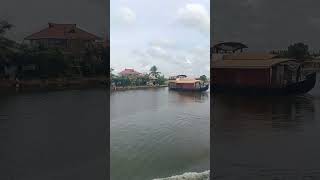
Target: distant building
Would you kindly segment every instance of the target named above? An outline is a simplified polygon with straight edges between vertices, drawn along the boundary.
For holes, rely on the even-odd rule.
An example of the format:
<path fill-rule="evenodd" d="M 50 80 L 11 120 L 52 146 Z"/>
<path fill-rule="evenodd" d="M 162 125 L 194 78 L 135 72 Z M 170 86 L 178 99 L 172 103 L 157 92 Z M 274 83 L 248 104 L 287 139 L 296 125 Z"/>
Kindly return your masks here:
<path fill-rule="evenodd" d="M 40 46 L 48 48 L 57 48 L 61 49 L 65 53 L 83 53 L 86 48 L 95 46 L 101 39 L 101 38 L 82 29 L 78 28 L 76 24 L 62 24 L 48 23 L 48 27 L 37 32 L 25 38 L 25 40 L 28 40 L 32 46 Z"/>
<path fill-rule="evenodd" d="M 142 76 L 143 74 L 134 70 L 135 69 L 130 69 L 126 68 L 118 74 L 121 76 Z"/>

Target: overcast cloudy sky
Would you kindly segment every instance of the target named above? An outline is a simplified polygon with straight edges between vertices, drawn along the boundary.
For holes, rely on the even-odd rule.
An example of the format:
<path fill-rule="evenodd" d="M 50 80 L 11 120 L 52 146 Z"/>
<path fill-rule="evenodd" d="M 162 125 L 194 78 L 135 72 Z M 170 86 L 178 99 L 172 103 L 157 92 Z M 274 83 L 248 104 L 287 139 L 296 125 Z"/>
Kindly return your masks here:
<path fill-rule="evenodd" d="M 248 44 L 250 50 L 261 51 L 276 49 L 284 49 L 289 45 L 296 42 L 303 42 L 309 45 L 311 49 L 320 49 L 320 43 L 319 39 L 320 29 L 320 13 L 319 9 L 320 5 L 320 0 L 215 0 L 211 2 L 212 12 L 212 30 L 211 34 L 213 43 L 220 41 L 239 41 Z"/>
<path fill-rule="evenodd" d="M 109 0 L 1 0 L 0 9 L 0 20 L 7 20 L 15 26 L 8 34 L 9 37 L 20 42 L 27 36 L 48 26 L 48 22 L 59 23 L 69 23 L 76 24 L 80 27 L 103 38 L 108 33 L 109 27 Z"/>
<path fill-rule="evenodd" d="M 141 72 L 149 72 L 151 65 L 156 65 L 159 71 L 166 76 L 180 74 L 185 74 L 191 76 L 199 76 L 203 74 L 209 76 L 209 70 L 210 62 L 209 58 L 210 36 L 210 0 L 164 0 L 160 1 L 140 0 L 111 0 L 110 25 L 111 60 L 110 65 L 118 72 L 125 68 L 133 68 Z"/>

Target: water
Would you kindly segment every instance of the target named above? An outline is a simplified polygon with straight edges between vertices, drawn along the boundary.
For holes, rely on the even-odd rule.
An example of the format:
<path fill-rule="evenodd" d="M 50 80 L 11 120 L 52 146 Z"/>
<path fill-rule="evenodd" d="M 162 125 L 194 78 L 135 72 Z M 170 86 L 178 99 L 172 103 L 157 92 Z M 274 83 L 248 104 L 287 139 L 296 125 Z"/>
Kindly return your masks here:
<path fill-rule="evenodd" d="M 286 179 L 299 180 L 320 179 L 320 145 L 319 141 L 320 137 L 320 83 L 317 83 L 316 87 L 308 94 L 296 96 L 278 97 L 244 97 L 233 95 L 214 95 L 213 118 L 212 129 L 214 136 L 212 137 L 213 145 L 213 164 L 212 168 L 215 173 L 216 179 L 227 180 L 255 180 Z M 320 78 L 318 75 L 318 82 Z"/>
<path fill-rule="evenodd" d="M 6 95 L 0 94 L 0 179 L 9 180 L 44 180 L 62 179 L 71 180 L 108 179 L 106 172 L 107 165 L 106 142 L 106 136 L 107 116 L 106 112 L 107 104 L 107 94 L 105 90 L 76 90 L 72 91 L 28 93 Z"/>
<path fill-rule="evenodd" d="M 158 89 L 138 90 L 115 92 L 111 93 L 110 101 L 111 107 L 111 155 L 111 180 L 149 180 L 159 178 L 169 177 L 190 172 L 202 172 L 209 170 L 210 154 L 210 123 L 209 119 L 210 115 L 210 100 L 209 93 L 182 93 L 170 91 L 166 88 L 160 88 Z"/>

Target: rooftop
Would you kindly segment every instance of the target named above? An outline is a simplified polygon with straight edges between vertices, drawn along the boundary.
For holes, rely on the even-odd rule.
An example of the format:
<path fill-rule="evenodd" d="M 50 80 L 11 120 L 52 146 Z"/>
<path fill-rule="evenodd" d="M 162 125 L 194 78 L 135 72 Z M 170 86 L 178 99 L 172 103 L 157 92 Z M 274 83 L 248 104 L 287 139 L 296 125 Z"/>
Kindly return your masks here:
<path fill-rule="evenodd" d="M 212 67 L 215 68 L 241 68 L 246 69 L 250 68 L 255 69 L 260 69 L 269 68 L 272 66 L 277 64 L 286 62 L 291 61 L 295 62 L 294 60 L 290 59 L 282 59 L 278 58 L 278 59 L 257 60 L 221 60 L 213 61 Z"/>
<path fill-rule="evenodd" d="M 272 59 L 277 57 L 277 55 L 268 53 L 257 53 L 249 52 L 251 53 L 245 52 L 242 53 L 228 54 L 223 55 L 222 59 L 225 60 L 263 60 Z"/>
<path fill-rule="evenodd" d="M 212 61 L 212 67 L 215 68 L 268 68 L 276 64 L 277 64 L 290 61 L 295 62 L 295 60 L 291 59 L 277 58 L 277 56 L 273 54 L 265 53 L 238 53 L 236 54 L 231 54 L 223 55 L 223 56 L 220 60 Z"/>
<path fill-rule="evenodd" d="M 62 24 L 48 23 L 48 27 L 25 38 L 27 40 L 49 39 L 73 39 L 92 40 L 100 40 L 101 38 L 95 35 L 78 28 L 76 24 Z"/>
<path fill-rule="evenodd" d="M 222 42 L 217 44 L 212 47 L 211 48 L 211 55 L 213 52 L 222 51 L 235 51 L 243 49 L 248 48 L 247 46 L 241 43 L 237 42 Z"/>
<path fill-rule="evenodd" d="M 182 83 L 190 83 L 201 82 L 201 81 L 194 78 L 178 78 L 177 80 L 176 78 L 176 83 L 179 83 L 177 84 Z"/>
<path fill-rule="evenodd" d="M 125 76 L 130 75 L 143 75 L 141 73 L 136 71 L 133 69 L 125 68 L 124 70 L 119 73 L 119 75 Z"/>

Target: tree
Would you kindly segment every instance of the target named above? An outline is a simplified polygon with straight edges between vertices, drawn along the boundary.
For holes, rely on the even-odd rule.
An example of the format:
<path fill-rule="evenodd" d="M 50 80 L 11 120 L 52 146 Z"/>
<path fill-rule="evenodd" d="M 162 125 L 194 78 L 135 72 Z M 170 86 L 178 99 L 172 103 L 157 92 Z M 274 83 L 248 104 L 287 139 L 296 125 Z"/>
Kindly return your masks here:
<path fill-rule="evenodd" d="M 158 70 L 156 66 L 155 65 L 151 67 L 150 70 L 150 75 L 156 78 L 158 78 L 160 74 L 160 72 L 158 72 Z"/>
<path fill-rule="evenodd" d="M 5 33 L 13 27 L 13 25 L 4 20 L 1 20 L 0 23 L 0 34 L 1 36 L 5 34 Z"/>
<path fill-rule="evenodd" d="M 200 80 L 204 82 L 207 82 L 208 80 L 206 76 L 207 75 L 202 75 L 201 77 L 200 75 Z"/>
<path fill-rule="evenodd" d="M 167 80 L 164 76 L 164 75 L 160 76 L 159 76 L 156 81 L 156 84 L 163 85 L 164 85 Z"/>
<path fill-rule="evenodd" d="M 115 78 L 115 75 L 113 73 L 114 69 L 112 68 L 110 68 L 110 77 L 111 79 Z"/>
<path fill-rule="evenodd" d="M 5 37 L 4 36 L 8 30 L 10 30 L 13 26 L 13 25 L 4 20 L 1 20 L 0 23 L 0 61 L 3 60 L 10 59 L 13 55 L 14 54 L 13 50 L 15 47 L 16 43 L 13 41 Z"/>
<path fill-rule="evenodd" d="M 309 57 L 309 52 L 308 45 L 307 45 L 303 43 L 296 43 L 294 44 L 289 46 L 288 49 L 288 57 L 290 58 L 294 58 L 298 60 L 302 60 Z"/>
<path fill-rule="evenodd" d="M 10 30 L 13 26 L 13 25 L 4 20 L 0 20 L 0 74 L 1 76 L 4 75 L 5 70 L 4 70 L 6 66 L 12 64 L 12 59 L 15 58 L 17 49 L 17 44 L 13 41 L 9 39 L 4 36 L 8 30 Z"/>

